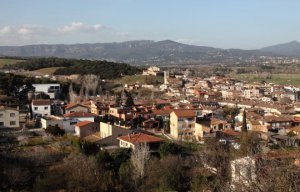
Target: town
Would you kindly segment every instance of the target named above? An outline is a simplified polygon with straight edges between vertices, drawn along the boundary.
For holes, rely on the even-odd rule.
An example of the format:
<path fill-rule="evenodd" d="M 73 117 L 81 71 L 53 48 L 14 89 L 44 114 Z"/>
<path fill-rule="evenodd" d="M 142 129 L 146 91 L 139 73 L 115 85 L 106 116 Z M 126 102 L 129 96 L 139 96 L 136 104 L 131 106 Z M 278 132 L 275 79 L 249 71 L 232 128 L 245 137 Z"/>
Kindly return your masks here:
<path fill-rule="evenodd" d="M 300 142 L 299 136 L 300 132 L 300 86 L 278 85 L 273 83 L 259 82 L 252 83 L 224 76 L 213 76 L 206 78 L 194 77 L 190 75 L 189 69 L 179 69 L 175 72 L 163 71 L 158 67 L 152 66 L 144 69 L 137 77 L 161 79 L 152 83 L 143 84 L 139 81 L 121 84 L 120 92 L 115 94 L 90 94 L 91 90 L 81 88 L 78 94 L 74 91 L 72 87 L 68 89 L 68 99 L 60 100 L 63 91 L 60 82 L 32 84 L 33 89 L 28 89 L 26 94 L 27 102 L 20 101 L 18 97 L 2 94 L 0 98 L 0 126 L 4 133 L 1 138 L 2 147 L 1 152 L 5 154 L 8 146 L 15 150 L 7 141 L 6 134 L 15 136 L 16 144 L 20 146 L 30 146 L 33 138 L 43 138 L 41 142 L 49 144 L 64 135 L 66 141 L 77 141 L 85 153 L 90 154 L 100 153 L 99 151 L 112 153 L 121 148 L 137 151 L 137 155 L 145 150 L 151 155 L 166 153 L 181 153 L 178 147 L 188 148 L 189 154 L 205 153 L 204 147 L 210 146 L 212 139 L 226 150 L 234 149 L 239 154 L 230 160 L 229 165 L 231 169 L 229 187 L 233 190 L 249 188 L 259 184 L 259 163 L 282 164 L 289 162 L 288 166 L 299 170 L 299 154 L 294 152 L 298 150 Z M 211 174 L 225 174 L 211 163 L 202 159 L 204 168 Z M 148 98 L 132 92 L 140 90 L 148 90 Z M 59 76 L 60 79 L 77 79 L 81 76 Z M 59 77 L 47 75 L 43 78 L 57 79 Z M 268 174 L 273 174 L 271 167 Z M 67 148 L 69 142 L 63 144 Z M 26 88 L 22 85 L 20 91 Z M 176 150 L 171 148 L 178 146 Z M 35 76 L 39 79 L 43 77 Z"/>

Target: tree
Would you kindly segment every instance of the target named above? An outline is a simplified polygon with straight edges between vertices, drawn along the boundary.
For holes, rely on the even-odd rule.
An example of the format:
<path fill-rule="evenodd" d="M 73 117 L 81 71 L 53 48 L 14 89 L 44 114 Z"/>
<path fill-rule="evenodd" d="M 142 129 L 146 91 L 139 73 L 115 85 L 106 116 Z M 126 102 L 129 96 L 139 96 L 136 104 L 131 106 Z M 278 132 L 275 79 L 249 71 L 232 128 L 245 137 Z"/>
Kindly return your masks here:
<path fill-rule="evenodd" d="M 46 129 L 46 131 L 45 129 L 46 133 L 49 133 L 55 136 L 63 136 L 65 133 L 66 132 L 62 129 L 58 127 L 58 125 L 53 126 L 49 125 Z"/>
<path fill-rule="evenodd" d="M 247 132 L 247 127 L 246 116 L 246 112 L 244 109 L 243 113 L 243 117 L 242 128 L 242 132 Z"/>
<path fill-rule="evenodd" d="M 126 106 L 134 106 L 134 100 L 130 92 L 129 92 L 125 90 L 126 98 Z"/>
<path fill-rule="evenodd" d="M 174 143 L 166 142 L 165 142 L 161 144 L 159 149 L 159 153 L 161 157 L 165 157 L 169 155 L 174 155 L 178 154 L 182 151 L 179 146 Z"/>
<path fill-rule="evenodd" d="M 144 177 L 145 171 L 145 166 L 147 162 L 150 158 L 150 153 L 149 148 L 146 143 L 142 143 L 144 144 L 137 144 L 135 148 L 132 152 L 131 157 L 131 162 L 134 168 L 135 176 L 137 179 L 141 179 Z"/>

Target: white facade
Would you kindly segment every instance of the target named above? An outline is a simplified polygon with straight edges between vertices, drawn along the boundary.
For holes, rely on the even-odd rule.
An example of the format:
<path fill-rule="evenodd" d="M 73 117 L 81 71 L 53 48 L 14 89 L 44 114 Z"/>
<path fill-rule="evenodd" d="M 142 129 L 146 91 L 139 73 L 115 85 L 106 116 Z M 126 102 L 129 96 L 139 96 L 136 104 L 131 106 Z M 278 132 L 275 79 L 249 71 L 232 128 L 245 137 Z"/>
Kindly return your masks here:
<path fill-rule="evenodd" d="M 35 92 L 43 92 L 51 97 L 49 98 L 51 99 L 55 99 L 60 92 L 61 92 L 60 84 L 33 84 L 33 87 L 35 87 Z"/>
<path fill-rule="evenodd" d="M 37 114 L 38 115 L 44 116 L 51 115 L 51 106 L 49 105 L 36 105 L 32 104 L 32 111 L 34 118 Z"/>
<path fill-rule="evenodd" d="M 113 126 L 110 124 L 102 122 L 100 122 L 100 136 L 101 138 L 105 138 L 111 136 L 112 134 L 112 132 Z"/>
<path fill-rule="evenodd" d="M 41 118 L 41 120 L 42 128 L 46 129 L 49 125 L 53 126 L 57 125 L 62 129 L 63 129 L 68 133 L 74 133 L 75 131 L 75 123 L 76 125 L 79 121 L 76 119 L 69 119 L 53 116 L 49 116 L 51 117 L 47 117 Z"/>
<path fill-rule="evenodd" d="M 121 148 L 130 148 L 135 149 L 135 145 L 129 142 L 122 140 L 120 140 L 119 145 Z"/>
<path fill-rule="evenodd" d="M 15 109 L 11 108 L 7 108 L 3 107 L 1 108 L 0 109 L 0 128 L 2 127 L 15 128 L 20 127 L 19 122 L 19 111 Z"/>

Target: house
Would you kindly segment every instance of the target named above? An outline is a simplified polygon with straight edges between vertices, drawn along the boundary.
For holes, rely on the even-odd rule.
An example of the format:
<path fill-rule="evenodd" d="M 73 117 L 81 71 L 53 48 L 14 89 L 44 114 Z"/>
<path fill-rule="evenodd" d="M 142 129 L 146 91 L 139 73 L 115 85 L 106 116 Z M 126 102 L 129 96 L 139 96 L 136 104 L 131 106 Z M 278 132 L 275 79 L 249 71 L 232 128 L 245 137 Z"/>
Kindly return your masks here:
<path fill-rule="evenodd" d="M 144 143 L 150 147 L 148 148 L 152 151 L 154 151 L 158 150 L 160 145 L 164 140 L 160 138 L 150 135 L 142 133 L 134 133 L 126 135 L 119 137 L 118 138 L 119 142 L 119 146 L 123 148 L 132 148 L 133 150 L 135 149 L 137 145 L 141 144 L 145 144 Z"/>
<path fill-rule="evenodd" d="M 195 124 L 195 129 L 194 136 L 197 141 L 201 141 L 205 135 L 210 133 L 211 129 L 208 127 L 202 124 L 196 123 Z"/>
<path fill-rule="evenodd" d="M 119 140 L 116 139 L 119 137 L 125 135 L 131 134 L 133 132 L 129 129 L 125 129 L 119 126 L 111 124 L 112 123 L 104 122 L 100 122 L 100 135 L 101 139 L 100 143 L 102 144 L 109 145 L 119 145 Z"/>
<path fill-rule="evenodd" d="M 88 113 L 90 109 L 88 109 L 90 108 L 86 106 L 78 103 L 72 103 L 68 104 L 65 108 L 65 114 L 69 114 L 75 112 L 84 112 Z"/>
<path fill-rule="evenodd" d="M 58 98 L 60 93 L 61 93 L 61 89 L 60 84 L 33 84 L 33 86 L 35 89 L 35 94 L 44 93 L 48 95 L 49 95 L 50 99 L 56 99 Z"/>
<path fill-rule="evenodd" d="M 96 117 L 98 116 L 96 115 L 91 113 L 83 112 L 72 112 L 74 113 L 65 114 L 64 117 L 68 119 L 75 119 L 79 121 L 89 121 L 94 122 Z"/>
<path fill-rule="evenodd" d="M 37 116 L 42 116 L 51 115 L 51 109 L 50 100 L 48 99 L 40 99 L 36 100 L 32 100 L 31 106 L 32 110 L 32 114 L 34 118 Z"/>
<path fill-rule="evenodd" d="M 91 113 L 95 114 L 99 116 L 104 116 L 109 114 L 109 106 L 104 103 L 97 102 L 91 101 Z"/>
<path fill-rule="evenodd" d="M 19 122 L 19 111 L 17 109 L 3 106 L 0 106 L 0 128 L 6 127 L 7 128 L 16 128 L 20 127 Z"/>
<path fill-rule="evenodd" d="M 109 115 L 110 115 L 118 119 L 125 121 L 131 119 L 132 119 L 133 116 L 131 112 L 130 108 L 120 107 L 110 107 L 109 110 Z"/>
<path fill-rule="evenodd" d="M 196 119 L 196 112 L 193 110 L 187 109 L 185 110 L 174 110 L 170 115 L 170 135 L 175 139 L 188 139 L 193 136 L 195 129 L 194 131 Z"/>
<path fill-rule="evenodd" d="M 83 138 L 93 134 L 99 132 L 99 124 L 94 122 L 88 121 L 82 121 L 75 124 L 75 135 L 81 137 L 79 138 Z"/>
<path fill-rule="evenodd" d="M 56 125 L 60 128 L 64 130 L 68 133 L 74 133 L 75 131 L 75 126 L 73 126 L 79 122 L 79 120 L 77 119 L 67 118 L 50 115 L 51 116 L 45 116 L 41 118 L 41 122 L 42 128 L 46 129 L 49 126 L 56 126 Z"/>
<path fill-rule="evenodd" d="M 160 68 L 153 66 L 151 68 L 150 66 L 147 70 L 143 70 L 143 75 L 149 75 L 158 76 L 156 75 L 160 72 Z"/>
<path fill-rule="evenodd" d="M 292 127 L 292 125 L 294 122 L 294 118 L 291 116 L 265 116 L 263 120 L 268 129 L 273 128 L 288 128 Z"/>

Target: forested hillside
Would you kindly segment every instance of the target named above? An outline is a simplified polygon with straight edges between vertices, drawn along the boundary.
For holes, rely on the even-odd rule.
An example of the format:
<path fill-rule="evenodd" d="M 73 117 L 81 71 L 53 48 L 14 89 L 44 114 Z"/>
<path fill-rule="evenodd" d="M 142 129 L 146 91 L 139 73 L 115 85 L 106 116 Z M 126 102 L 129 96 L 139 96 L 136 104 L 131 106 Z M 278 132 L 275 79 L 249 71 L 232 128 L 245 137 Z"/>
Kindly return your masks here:
<path fill-rule="evenodd" d="M 64 75 L 79 74 L 81 75 L 92 74 L 100 76 L 100 78 L 105 79 L 110 79 L 120 77 L 126 75 L 132 75 L 140 73 L 142 69 L 123 63 L 119 63 L 104 61 L 79 60 L 75 59 L 50 58 L 49 58 L 30 58 L 26 60 L 26 61 L 12 65 L 8 65 L 3 68 L 14 69 L 16 70 L 21 69 L 32 71 L 44 68 L 61 67 L 54 72 L 55 75 Z"/>

